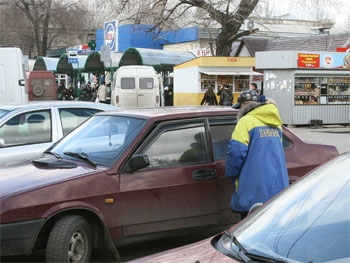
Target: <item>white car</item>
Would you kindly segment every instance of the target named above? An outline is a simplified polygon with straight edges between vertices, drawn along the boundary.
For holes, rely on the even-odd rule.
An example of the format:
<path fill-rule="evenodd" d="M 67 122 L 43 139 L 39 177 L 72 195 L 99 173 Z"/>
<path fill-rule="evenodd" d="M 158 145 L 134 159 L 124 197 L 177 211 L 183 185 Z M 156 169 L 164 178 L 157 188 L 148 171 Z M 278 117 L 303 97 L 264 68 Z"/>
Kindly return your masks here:
<path fill-rule="evenodd" d="M 11 165 L 24 161 L 29 160 L 39 155 L 55 142 L 71 131 L 95 113 L 103 111 L 115 110 L 119 108 L 107 104 L 90 102 L 76 101 L 41 101 L 39 102 L 31 102 L 19 104 L 10 104 L 0 105 L 0 167 Z"/>

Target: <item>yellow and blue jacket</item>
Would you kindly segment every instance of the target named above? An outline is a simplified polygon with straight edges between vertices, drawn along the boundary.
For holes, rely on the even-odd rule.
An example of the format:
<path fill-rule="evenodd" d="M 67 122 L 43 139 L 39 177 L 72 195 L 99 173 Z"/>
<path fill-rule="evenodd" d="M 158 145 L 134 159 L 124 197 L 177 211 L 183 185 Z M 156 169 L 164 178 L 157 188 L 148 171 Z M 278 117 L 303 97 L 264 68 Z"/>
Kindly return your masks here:
<path fill-rule="evenodd" d="M 273 104 L 253 104 L 253 106 L 247 105 L 246 107 L 252 107 L 239 120 L 233 132 L 228 147 L 226 167 L 226 176 L 232 178 L 234 188 L 234 192 L 231 199 L 231 206 L 233 211 L 241 212 L 248 211 L 253 204 L 261 202 L 264 203 L 283 189 L 289 185 L 284 150 L 282 144 L 282 124 L 277 107 Z"/>

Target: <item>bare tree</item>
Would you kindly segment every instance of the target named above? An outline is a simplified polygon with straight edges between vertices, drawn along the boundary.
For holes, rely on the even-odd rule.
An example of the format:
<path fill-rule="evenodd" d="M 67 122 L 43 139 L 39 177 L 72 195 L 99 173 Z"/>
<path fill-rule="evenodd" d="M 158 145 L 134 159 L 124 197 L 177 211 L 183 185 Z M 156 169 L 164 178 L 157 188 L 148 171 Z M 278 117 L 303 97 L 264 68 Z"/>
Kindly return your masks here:
<path fill-rule="evenodd" d="M 34 40 L 31 33 L 31 29 L 28 25 L 28 20 L 24 17 L 22 12 L 13 5 L 9 5 L 7 1 L 6 3 L 0 3 L 0 46 L 13 46 L 21 48 L 26 54 L 30 55 L 34 44 Z"/>
<path fill-rule="evenodd" d="M 25 37 L 31 40 L 27 47 L 28 48 L 32 47 L 36 51 L 36 55 L 42 56 L 46 56 L 47 50 L 51 48 L 55 42 L 57 47 L 61 41 L 63 46 L 66 46 L 66 42 L 64 38 L 72 42 L 75 39 L 84 38 L 81 33 L 85 33 L 83 20 L 85 16 L 86 10 L 85 10 L 75 2 L 69 1 L 47 0 L 20 0 L 10 1 L 2 0 L 0 4 L 7 5 L 12 14 L 16 13 L 17 15 L 9 19 L 17 32 L 17 39 Z M 21 21 L 25 20 L 25 30 L 20 30 L 20 26 L 24 26 L 18 21 L 19 17 Z M 15 9 L 16 7 L 20 12 Z"/>
<path fill-rule="evenodd" d="M 230 56 L 231 48 L 233 42 L 240 37 L 254 33 L 256 29 L 240 31 L 241 26 L 258 4 L 260 0 L 243 0 L 239 1 L 229 0 L 150 0 L 146 1 L 134 0 L 120 0 L 115 2 L 115 10 L 125 15 L 119 15 L 119 18 L 136 23 L 152 23 L 155 29 L 159 30 L 172 28 L 176 25 L 180 27 L 187 25 L 201 25 L 204 27 L 219 27 L 218 35 L 213 40 L 216 45 L 216 56 Z"/>

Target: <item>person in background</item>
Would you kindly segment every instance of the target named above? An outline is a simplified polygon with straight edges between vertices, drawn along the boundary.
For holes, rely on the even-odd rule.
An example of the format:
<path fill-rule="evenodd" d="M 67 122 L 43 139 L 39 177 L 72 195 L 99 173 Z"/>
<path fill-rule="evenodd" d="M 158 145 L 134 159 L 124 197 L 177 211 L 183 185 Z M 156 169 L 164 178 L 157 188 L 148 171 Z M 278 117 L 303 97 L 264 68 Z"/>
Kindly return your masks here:
<path fill-rule="evenodd" d="M 83 84 L 81 86 L 80 99 L 83 101 L 90 101 L 91 99 L 91 84 L 90 81 L 87 85 Z"/>
<path fill-rule="evenodd" d="M 91 82 L 89 81 L 86 86 L 85 88 L 86 90 L 86 101 L 90 101 L 92 96 L 92 89 Z"/>
<path fill-rule="evenodd" d="M 217 96 L 221 99 L 219 101 L 219 105 L 222 105 L 221 96 L 223 89 L 223 85 L 218 85 L 218 87 Z"/>
<path fill-rule="evenodd" d="M 106 103 L 109 104 L 111 103 L 111 82 L 108 82 L 106 85 L 106 94 L 107 92 L 106 99 Z"/>
<path fill-rule="evenodd" d="M 170 84 L 168 86 L 164 88 L 164 106 L 173 106 L 173 86 L 174 85 Z"/>
<path fill-rule="evenodd" d="M 72 82 L 69 86 L 66 98 L 68 100 L 75 100 L 75 93 L 74 88 Z"/>
<path fill-rule="evenodd" d="M 276 105 L 273 100 L 268 99 L 263 103 L 260 102 L 260 97 L 258 93 L 252 90 L 247 90 L 242 92 L 233 108 L 239 109 L 237 117 L 238 121 L 228 145 L 226 165 L 226 176 L 232 179 L 234 191 L 231 200 L 231 207 L 233 211 L 241 214 L 241 218 L 246 217 L 250 208 L 257 203 L 264 203 L 275 195 L 289 185 L 287 170 L 282 141 L 282 122 Z"/>
<path fill-rule="evenodd" d="M 61 82 L 59 83 L 57 91 L 58 97 L 57 99 L 59 100 L 63 100 L 63 90 L 64 90 L 66 89 L 63 81 L 59 81 Z"/>
<path fill-rule="evenodd" d="M 225 88 L 221 89 L 220 96 L 220 100 L 219 104 L 225 106 L 232 106 L 233 96 L 233 94 L 229 86 L 230 85 L 224 85 L 224 87 Z"/>
<path fill-rule="evenodd" d="M 92 102 L 96 102 L 97 98 L 97 94 L 98 86 L 97 84 L 92 84 L 91 91 L 91 100 Z"/>
<path fill-rule="evenodd" d="M 69 100 L 69 96 L 68 89 L 64 86 L 63 86 L 61 98 L 63 99 L 61 100 Z"/>
<path fill-rule="evenodd" d="M 97 96 L 99 100 L 100 103 L 105 103 L 106 105 L 107 101 L 107 86 L 103 83 L 105 82 L 101 82 L 99 87 L 97 91 Z"/>
<path fill-rule="evenodd" d="M 202 100 L 200 104 L 201 105 L 205 104 L 206 105 L 218 105 L 217 99 L 212 87 L 208 87 L 207 91 L 205 92 Z"/>
<path fill-rule="evenodd" d="M 259 95 L 260 93 L 260 91 L 259 91 L 256 83 L 251 83 L 250 89 L 258 93 Z"/>

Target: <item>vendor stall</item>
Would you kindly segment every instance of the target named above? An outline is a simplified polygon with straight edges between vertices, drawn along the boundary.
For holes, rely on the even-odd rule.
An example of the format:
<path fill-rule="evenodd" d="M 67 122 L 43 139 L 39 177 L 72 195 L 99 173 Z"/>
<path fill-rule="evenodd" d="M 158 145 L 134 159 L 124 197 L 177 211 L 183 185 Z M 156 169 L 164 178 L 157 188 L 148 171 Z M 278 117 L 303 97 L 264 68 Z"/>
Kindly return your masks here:
<path fill-rule="evenodd" d="M 332 124 L 350 124 L 350 53 L 342 52 L 313 52 L 281 51 L 256 52 L 256 68 L 264 71 L 264 96 L 273 98 L 277 103 L 279 107 L 281 117 L 284 124 L 297 125 Z"/>
<path fill-rule="evenodd" d="M 174 105 L 199 105 L 206 90 L 210 87 L 212 87 L 216 93 L 219 85 L 228 85 L 233 92 L 235 102 L 241 91 L 249 89 L 251 81 L 257 83 L 258 87 L 261 87 L 262 74 L 253 70 L 255 63 L 255 58 L 247 57 L 213 57 L 199 57 L 181 64 L 174 67 Z"/>

